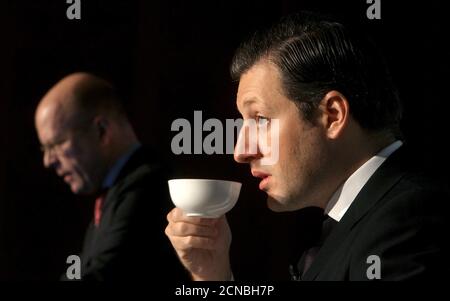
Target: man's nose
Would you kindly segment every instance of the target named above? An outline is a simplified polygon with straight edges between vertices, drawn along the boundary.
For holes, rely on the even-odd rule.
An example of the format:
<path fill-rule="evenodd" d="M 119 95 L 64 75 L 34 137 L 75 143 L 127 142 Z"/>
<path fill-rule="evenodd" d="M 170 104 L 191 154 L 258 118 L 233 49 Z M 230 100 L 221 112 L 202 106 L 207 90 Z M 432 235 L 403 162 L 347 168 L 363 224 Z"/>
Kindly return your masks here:
<path fill-rule="evenodd" d="M 234 156 L 234 160 L 239 163 L 249 163 L 256 158 L 256 156 L 255 154 L 247 153 L 236 153 L 235 151 Z"/>
<path fill-rule="evenodd" d="M 254 160 L 262 157 L 262 156 L 259 150 L 257 136 L 253 133 L 245 126 L 243 126 L 240 131 L 234 151 L 234 160 L 239 163 L 249 163 Z"/>
<path fill-rule="evenodd" d="M 43 163 L 46 168 L 49 168 L 53 167 L 53 169 L 56 165 L 58 160 L 54 150 L 45 150 L 43 156 Z"/>

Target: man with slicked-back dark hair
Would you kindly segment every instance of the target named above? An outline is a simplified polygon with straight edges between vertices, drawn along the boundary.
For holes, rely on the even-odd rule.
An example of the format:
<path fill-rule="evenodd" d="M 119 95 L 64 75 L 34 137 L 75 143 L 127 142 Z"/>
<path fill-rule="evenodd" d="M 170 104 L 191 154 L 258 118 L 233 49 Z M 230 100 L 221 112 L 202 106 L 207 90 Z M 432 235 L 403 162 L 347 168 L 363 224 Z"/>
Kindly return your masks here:
<path fill-rule="evenodd" d="M 258 187 L 267 193 L 267 206 L 274 211 L 307 210 L 317 215 L 317 222 L 311 224 L 309 241 L 302 241 L 303 248 L 290 267 L 292 280 L 383 280 L 438 279 L 449 272 L 446 256 L 449 194 L 438 181 L 415 169 L 415 162 L 401 136 L 399 125 L 402 114 L 400 101 L 384 60 L 373 43 L 361 31 L 329 18 L 310 13 L 301 13 L 283 19 L 269 29 L 255 34 L 236 51 L 231 67 L 232 77 L 239 82 L 236 104 L 245 121 L 235 151 L 235 161 L 249 164 L 253 176 L 262 179 Z M 188 217 L 176 207 L 169 214 L 166 232 L 185 267 L 189 270 L 193 280 L 228 280 L 233 278 L 229 256 L 231 233 L 225 215 L 215 220 Z M 268 131 L 269 139 L 279 139 L 279 149 L 268 150 L 261 147 L 261 140 L 253 141 L 246 136 L 245 120 L 254 120 L 258 126 L 277 127 L 275 132 Z M 278 150 L 279 160 L 268 166 L 263 160 Z M 256 148 L 248 147 L 256 143 Z"/>

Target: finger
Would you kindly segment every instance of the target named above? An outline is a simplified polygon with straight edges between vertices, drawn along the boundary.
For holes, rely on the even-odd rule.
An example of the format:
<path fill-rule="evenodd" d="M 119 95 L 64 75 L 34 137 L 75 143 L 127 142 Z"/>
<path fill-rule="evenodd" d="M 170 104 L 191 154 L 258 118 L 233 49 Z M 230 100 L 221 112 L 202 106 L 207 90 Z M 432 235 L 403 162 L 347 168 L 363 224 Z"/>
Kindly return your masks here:
<path fill-rule="evenodd" d="M 189 236 L 182 237 L 178 236 L 169 236 L 169 238 L 172 244 L 177 251 L 188 251 L 192 249 L 214 250 L 216 245 L 216 241 L 213 239 L 205 237 Z"/>
<path fill-rule="evenodd" d="M 166 234 L 174 236 L 197 236 L 215 238 L 218 233 L 217 227 L 213 226 L 209 226 L 199 225 L 183 222 L 177 222 L 175 223 L 171 222 L 167 227 Z"/>
<path fill-rule="evenodd" d="M 186 216 L 186 215 L 182 210 L 178 208 L 175 208 L 171 210 L 167 216 L 167 220 L 170 222 L 184 222 L 197 225 L 202 225 L 209 226 L 214 225 L 218 222 L 218 218 L 212 218 L 192 217 Z"/>

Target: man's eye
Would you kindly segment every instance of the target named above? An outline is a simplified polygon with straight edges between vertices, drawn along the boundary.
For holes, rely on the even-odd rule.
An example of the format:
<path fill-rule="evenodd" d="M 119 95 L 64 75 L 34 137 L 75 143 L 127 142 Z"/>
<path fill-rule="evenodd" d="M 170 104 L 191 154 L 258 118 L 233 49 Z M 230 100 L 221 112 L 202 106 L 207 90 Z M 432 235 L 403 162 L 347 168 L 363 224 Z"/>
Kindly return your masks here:
<path fill-rule="evenodd" d="M 268 124 L 270 120 L 269 118 L 262 116 L 257 116 L 256 119 L 258 126 L 260 126 Z"/>
<path fill-rule="evenodd" d="M 66 139 L 62 139 L 55 142 L 40 146 L 41 151 L 45 153 L 46 152 L 58 149 L 67 141 Z"/>

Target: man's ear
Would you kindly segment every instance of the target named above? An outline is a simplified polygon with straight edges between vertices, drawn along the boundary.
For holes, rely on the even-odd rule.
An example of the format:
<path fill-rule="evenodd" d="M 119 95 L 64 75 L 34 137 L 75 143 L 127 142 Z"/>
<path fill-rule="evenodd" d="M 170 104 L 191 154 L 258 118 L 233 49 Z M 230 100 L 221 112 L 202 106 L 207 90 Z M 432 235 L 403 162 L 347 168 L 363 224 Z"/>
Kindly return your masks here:
<path fill-rule="evenodd" d="M 109 126 L 109 121 L 105 118 L 102 116 L 98 116 L 94 118 L 94 125 L 96 134 L 99 139 L 100 140 L 104 140 L 107 136 L 107 130 Z"/>
<path fill-rule="evenodd" d="M 332 90 L 327 93 L 320 102 L 319 107 L 321 114 L 320 120 L 326 131 L 326 133 L 329 139 L 337 139 L 341 135 L 347 124 L 349 120 L 350 116 L 350 109 L 349 104 L 345 96 L 341 93 L 335 90 Z"/>

